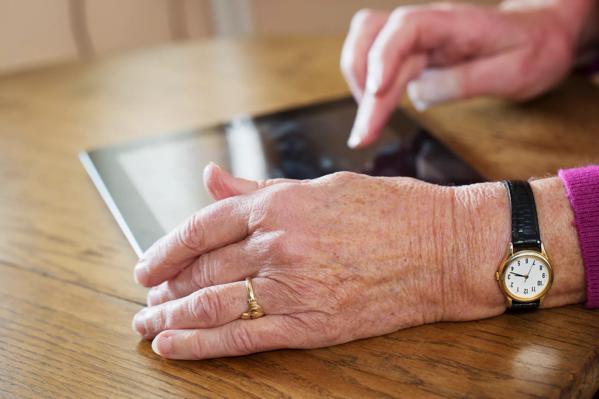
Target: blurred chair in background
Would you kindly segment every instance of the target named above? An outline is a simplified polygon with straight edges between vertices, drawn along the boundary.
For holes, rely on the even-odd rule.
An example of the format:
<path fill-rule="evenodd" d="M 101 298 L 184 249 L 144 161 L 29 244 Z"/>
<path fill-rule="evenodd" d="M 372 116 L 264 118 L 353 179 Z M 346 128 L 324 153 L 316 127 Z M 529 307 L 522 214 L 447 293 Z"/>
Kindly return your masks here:
<path fill-rule="evenodd" d="M 140 47 L 158 45 L 170 42 L 216 36 L 278 34 L 345 34 L 353 13 L 362 8 L 391 9 L 403 4 L 428 2 L 424 0 L 247 0 L 12 0 L 0 0 L 0 73 L 9 73 L 22 69 L 75 59 L 86 59 L 105 54 Z M 497 0 L 478 0 L 477 3 L 494 4 Z"/>

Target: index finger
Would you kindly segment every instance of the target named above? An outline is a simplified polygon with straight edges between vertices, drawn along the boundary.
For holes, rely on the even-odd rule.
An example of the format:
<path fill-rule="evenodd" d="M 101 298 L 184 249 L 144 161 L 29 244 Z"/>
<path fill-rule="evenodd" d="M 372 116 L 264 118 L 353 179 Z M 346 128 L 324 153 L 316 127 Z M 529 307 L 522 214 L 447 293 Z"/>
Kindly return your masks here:
<path fill-rule="evenodd" d="M 148 287 L 156 285 L 175 276 L 194 259 L 204 253 L 245 239 L 250 232 L 249 221 L 251 207 L 247 198 L 233 197 L 212 204 L 197 212 L 179 226 L 151 246 L 142 256 L 135 267 L 134 274 L 136 281 L 144 286 Z"/>

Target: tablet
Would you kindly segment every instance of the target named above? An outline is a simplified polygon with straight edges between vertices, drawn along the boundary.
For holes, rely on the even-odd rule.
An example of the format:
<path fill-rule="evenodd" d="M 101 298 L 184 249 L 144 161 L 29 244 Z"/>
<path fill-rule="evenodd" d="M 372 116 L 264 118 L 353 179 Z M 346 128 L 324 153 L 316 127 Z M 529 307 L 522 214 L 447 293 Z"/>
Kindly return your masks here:
<path fill-rule="evenodd" d="M 459 185 L 482 181 L 481 177 L 469 166 L 399 110 L 392 117 L 381 138 L 375 145 L 363 150 L 350 150 L 346 144 L 357 109 L 355 102 L 351 97 L 265 115 L 236 117 L 226 123 L 185 132 L 172 133 L 113 146 L 85 151 L 80 154 L 80 159 L 87 172 L 138 256 L 142 254 L 149 246 L 196 211 L 213 202 L 203 187 L 202 170 L 212 160 L 235 175 L 250 179 L 281 177 L 297 179 L 309 179 L 340 171 L 350 171 L 380 176 L 408 176 L 439 184 Z"/>

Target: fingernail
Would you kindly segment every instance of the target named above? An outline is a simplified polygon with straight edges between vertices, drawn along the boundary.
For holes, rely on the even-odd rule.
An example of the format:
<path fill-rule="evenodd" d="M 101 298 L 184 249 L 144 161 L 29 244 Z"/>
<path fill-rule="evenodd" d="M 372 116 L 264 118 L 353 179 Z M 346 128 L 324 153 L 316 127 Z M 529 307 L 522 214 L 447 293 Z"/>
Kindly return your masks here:
<path fill-rule="evenodd" d="M 155 353 L 161 356 L 166 356 L 171 352 L 172 348 L 172 338 L 167 335 L 160 335 L 153 340 L 152 344 L 152 348 Z"/>
<path fill-rule="evenodd" d="M 380 90 L 381 82 L 380 74 L 378 73 L 370 73 L 367 79 L 366 88 L 366 90 L 371 93 L 375 94 Z"/>
<path fill-rule="evenodd" d="M 347 144 L 350 148 L 357 148 L 361 143 L 366 133 L 366 130 L 362 121 L 360 121 L 360 117 L 358 116 L 355 122 L 349 137 Z"/>
<path fill-rule="evenodd" d="M 374 96 L 370 95 L 366 95 L 361 102 L 359 106 L 355 121 L 350 134 L 347 144 L 350 148 L 354 148 L 358 147 L 366 136 L 368 132 L 368 124 L 372 111 L 374 100 Z"/>
<path fill-rule="evenodd" d="M 422 111 L 435 104 L 459 98 L 461 92 L 460 85 L 457 74 L 451 70 L 442 70 L 428 69 L 418 78 L 408 83 L 407 90 L 408 96 L 417 110 Z"/>
<path fill-rule="evenodd" d="M 366 85 L 366 91 L 372 94 L 378 93 L 382 85 L 383 75 L 382 65 L 381 62 L 376 61 L 370 61 L 368 64 L 368 71 Z"/>
<path fill-rule="evenodd" d="M 148 273 L 147 268 L 144 262 L 142 261 L 136 265 L 134 269 L 134 279 L 137 284 L 141 284 L 146 281 L 147 281 Z"/>
<path fill-rule="evenodd" d="M 143 309 L 135 315 L 132 321 L 132 330 L 142 336 L 145 336 L 146 332 L 145 321 L 145 317 L 143 313 L 144 313 L 145 309 Z"/>
<path fill-rule="evenodd" d="M 351 148 L 356 148 L 360 143 L 360 137 L 358 133 L 354 133 L 352 129 L 352 132 L 348 140 L 347 145 Z"/>

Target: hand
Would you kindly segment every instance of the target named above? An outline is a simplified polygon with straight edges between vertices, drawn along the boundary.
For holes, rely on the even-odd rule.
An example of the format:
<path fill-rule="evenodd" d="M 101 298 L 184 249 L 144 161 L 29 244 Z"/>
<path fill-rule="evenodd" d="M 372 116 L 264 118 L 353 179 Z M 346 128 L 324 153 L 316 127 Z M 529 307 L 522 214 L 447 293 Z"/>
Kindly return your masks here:
<path fill-rule="evenodd" d="M 158 354 L 169 358 L 194 359 L 239 355 L 279 348 L 315 348 L 392 332 L 398 329 L 443 320 L 468 320 L 500 314 L 505 308 L 505 302 L 494 279 L 494 273 L 508 243 L 509 235 L 507 199 L 502 184 L 492 183 L 467 190 L 437 186 L 406 178 L 377 178 L 349 173 L 339 173 L 308 181 L 278 180 L 255 182 L 234 178 L 212 164 L 206 169 L 205 178 L 208 189 L 218 201 L 198 212 L 178 228 L 152 246 L 140 260 L 135 270 L 137 281 L 150 288 L 147 307 L 134 317 L 134 328 L 147 339 L 154 338 L 153 347 Z M 267 316 L 254 320 L 239 320 L 240 314 L 248 309 L 243 278 L 251 275 L 256 297 Z"/>
<path fill-rule="evenodd" d="M 390 332 L 406 327 L 443 320 L 469 320 L 497 315 L 505 310 L 505 299 L 493 277 L 510 239 L 509 207 L 503 183 L 489 183 L 453 188 L 432 185 L 408 178 L 376 178 L 349 173 L 340 173 L 309 181 L 299 181 L 280 179 L 258 182 L 234 178 L 213 164 L 205 170 L 205 185 L 218 202 L 201 210 L 178 228 L 152 246 L 140 260 L 135 270 L 136 280 L 151 288 L 148 294 L 148 307 L 139 312 L 133 320 L 135 330 L 148 339 L 154 338 L 153 350 L 162 356 L 179 359 L 197 359 L 245 354 L 279 348 L 310 348 L 326 346 Z M 584 273 L 571 211 L 558 177 L 532 181 L 545 248 L 551 257 L 555 277 L 553 286 L 542 307 L 557 306 L 584 301 Z M 266 316 L 255 320 L 239 320 L 241 313 L 247 310 L 246 293 L 242 279 L 251 276 L 258 302 L 263 306 Z"/>
<path fill-rule="evenodd" d="M 352 147 L 362 147 L 374 142 L 405 90 L 419 111 L 435 103 L 484 95 L 488 95 L 515 100 L 525 100 L 546 91 L 567 74 L 572 64 L 579 37 L 593 2 L 589 0 L 505 2 L 501 9 L 457 4 L 440 4 L 400 7 L 390 13 L 367 10 L 360 11 L 354 18 L 342 51 L 341 68 L 352 92 L 359 104 L 359 110 L 348 144 Z"/>

